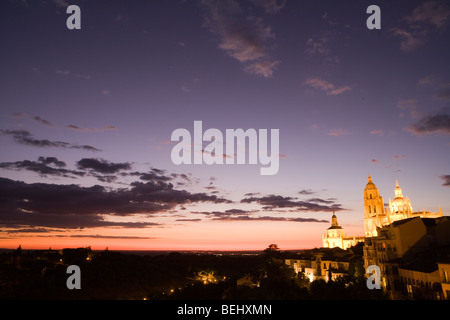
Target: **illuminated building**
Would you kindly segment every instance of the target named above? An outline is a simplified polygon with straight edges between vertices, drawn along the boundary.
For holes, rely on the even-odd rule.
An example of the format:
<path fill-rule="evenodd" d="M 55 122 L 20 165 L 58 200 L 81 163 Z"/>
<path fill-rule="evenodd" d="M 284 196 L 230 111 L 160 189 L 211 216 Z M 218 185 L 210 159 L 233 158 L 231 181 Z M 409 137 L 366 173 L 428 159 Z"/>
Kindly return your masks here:
<path fill-rule="evenodd" d="M 337 218 L 334 212 L 333 213 L 331 221 L 331 226 L 327 230 L 325 234 L 322 239 L 324 248 L 333 248 L 338 247 L 345 250 L 355 245 L 359 242 L 363 242 L 365 237 L 346 237 L 346 235 L 343 227 L 338 224 Z"/>
<path fill-rule="evenodd" d="M 418 299 L 443 299 L 447 294 L 446 290 L 450 290 L 449 286 L 443 285 L 442 277 L 448 281 L 444 276 L 449 264 L 441 263 L 441 267 L 437 266 L 441 260 L 447 260 L 450 252 L 450 221 L 449 217 L 427 218 L 417 217 L 399 220 L 377 229 L 377 236 L 366 237 L 364 248 L 364 266 L 376 265 L 380 267 L 382 288 L 393 299 L 403 299 L 407 298 Z"/>
<path fill-rule="evenodd" d="M 355 254 L 350 251 L 344 251 L 337 248 L 332 249 L 328 248 L 322 248 L 305 251 L 306 256 L 302 259 L 285 259 L 285 264 L 293 268 L 296 274 L 303 273 L 305 277 L 309 279 L 311 282 L 318 279 L 322 279 L 326 281 L 333 280 L 333 281 L 340 277 L 342 277 L 349 274 L 351 261 L 355 258 Z"/>
<path fill-rule="evenodd" d="M 443 217 L 440 207 L 438 213 L 428 212 L 424 210 L 420 212 L 414 212 L 409 198 L 403 196 L 402 190 L 399 186 L 398 182 L 396 180 L 395 197 L 393 200 L 389 199 L 389 207 L 385 210 L 383 199 L 380 194 L 378 189 L 369 175 L 367 184 L 364 190 L 364 220 L 365 236 L 370 237 L 377 236 L 377 229 L 399 220 L 416 217 L 429 218 Z"/>

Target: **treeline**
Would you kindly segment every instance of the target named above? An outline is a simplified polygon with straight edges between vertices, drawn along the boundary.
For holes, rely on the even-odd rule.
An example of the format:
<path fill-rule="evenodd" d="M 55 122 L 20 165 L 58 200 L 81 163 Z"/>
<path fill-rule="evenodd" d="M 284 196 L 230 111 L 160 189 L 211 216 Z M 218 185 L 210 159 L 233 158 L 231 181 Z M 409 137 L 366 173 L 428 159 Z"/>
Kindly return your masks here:
<path fill-rule="evenodd" d="M 155 256 L 135 255 L 108 251 L 93 253 L 88 247 L 78 249 L 67 249 L 60 253 L 56 251 L 24 253 L 20 251 L 0 254 L 0 299 L 85 299 L 89 300 L 102 299 L 146 299 L 150 300 L 195 299 L 329 299 L 371 299 L 384 297 L 374 290 L 368 290 L 363 279 L 351 277 L 333 282 L 315 281 L 310 284 L 308 280 L 295 275 L 292 269 L 267 251 L 260 255 L 248 256 L 226 255 L 221 256 L 172 253 Z M 66 273 L 67 267 L 72 264 L 79 265 L 81 272 L 81 290 L 69 290 L 66 285 L 66 280 L 70 275 Z M 251 284 L 237 286 L 237 280 L 245 276 L 252 280 Z M 207 280 L 202 280 L 201 274 L 208 276 Z"/>

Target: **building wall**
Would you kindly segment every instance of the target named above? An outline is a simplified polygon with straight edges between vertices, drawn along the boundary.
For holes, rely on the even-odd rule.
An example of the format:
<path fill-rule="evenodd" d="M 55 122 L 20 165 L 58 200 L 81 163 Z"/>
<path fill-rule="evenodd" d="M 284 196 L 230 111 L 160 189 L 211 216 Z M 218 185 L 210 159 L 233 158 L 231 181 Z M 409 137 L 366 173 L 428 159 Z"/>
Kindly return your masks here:
<path fill-rule="evenodd" d="M 442 288 L 443 295 L 443 299 L 450 300 L 450 263 L 438 263 L 439 275 Z"/>

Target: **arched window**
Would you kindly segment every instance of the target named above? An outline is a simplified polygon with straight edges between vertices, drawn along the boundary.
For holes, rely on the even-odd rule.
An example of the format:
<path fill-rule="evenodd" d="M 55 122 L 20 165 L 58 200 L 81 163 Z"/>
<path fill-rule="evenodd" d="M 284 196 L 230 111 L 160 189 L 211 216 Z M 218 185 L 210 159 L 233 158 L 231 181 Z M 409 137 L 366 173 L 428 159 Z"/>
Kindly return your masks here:
<path fill-rule="evenodd" d="M 369 213 L 371 213 L 371 205 L 369 205 Z"/>
<path fill-rule="evenodd" d="M 370 199 L 372 199 L 372 194 L 370 194 Z"/>
<path fill-rule="evenodd" d="M 374 204 L 374 213 L 378 212 L 376 210 L 376 206 Z"/>

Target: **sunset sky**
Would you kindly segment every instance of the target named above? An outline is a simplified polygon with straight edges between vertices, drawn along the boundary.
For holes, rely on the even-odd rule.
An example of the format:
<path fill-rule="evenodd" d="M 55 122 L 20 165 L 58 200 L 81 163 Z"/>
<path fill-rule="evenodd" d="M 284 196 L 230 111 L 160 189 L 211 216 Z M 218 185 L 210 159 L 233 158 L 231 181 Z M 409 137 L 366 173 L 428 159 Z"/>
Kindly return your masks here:
<path fill-rule="evenodd" d="M 370 173 L 386 203 L 393 197 L 396 179 L 416 211 L 426 210 L 450 215 L 450 1 L 278 0 L 154 0 L 150 1 L 126 0 L 6 0 L 0 2 L 0 248 L 58 248 L 90 246 L 95 249 L 182 250 L 260 250 L 275 242 L 282 250 L 319 247 L 334 210 L 347 235 L 363 235 L 363 191 Z M 182 127 L 194 133 L 194 121 L 202 121 L 203 129 L 279 129 L 279 172 L 275 175 L 260 175 L 261 163 L 240 165 L 172 164 L 172 131 Z M 381 8 L 381 30 L 368 30 L 366 8 L 373 3 Z M 66 25 L 68 5 L 78 5 L 81 10 L 81 30 L 69 30 Z"/>

